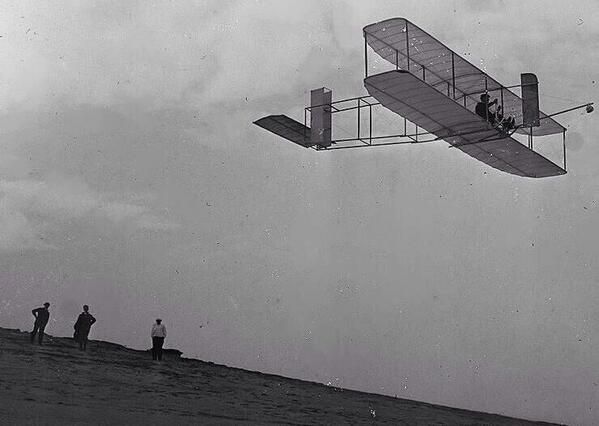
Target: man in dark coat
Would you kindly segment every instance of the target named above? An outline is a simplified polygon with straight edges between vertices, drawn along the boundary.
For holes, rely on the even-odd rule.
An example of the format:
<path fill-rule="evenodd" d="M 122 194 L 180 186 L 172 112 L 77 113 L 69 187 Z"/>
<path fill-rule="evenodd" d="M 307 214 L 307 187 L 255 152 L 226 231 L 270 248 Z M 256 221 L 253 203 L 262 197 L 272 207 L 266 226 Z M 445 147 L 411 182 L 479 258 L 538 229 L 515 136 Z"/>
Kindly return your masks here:
<path fill-rule="evenodd" d="M 45 302 L 43 306 L 32 310 L 32 313 L 35 318 L 34 328 L 30 335 L 31 341 L 33 344 L 36 334 L 38 334 L 38 341 L 39 345 L 42 345 L 44 335 L 44 331 L 49 319 L 49 309 L 50 303 Z"/>
<path fill-rule="evenodd" d="M 515 128 L 515 118 L 510 116 L 506 119 L 504 119 L 502 112 L 497 99 L 490 101 L 490 97 L 487 93 L 483 93 L 480 97 L 480 102 L 478 102 L 475 108 L 476 114 L 483 118 L 495 127 L 500 126 L 502 130 L 506 131 Z M 492 112 L 490 108 L 494 105 L 496 105 L 496 111 Z"/>
<path fill-rule="evenodd" d="M 89 305 L 83 305 L 83 312 L 79 316 L 74 326 L 75 331 L 74 336 L 75 340 L 79 343 L 79 349 L 85 352 L 91 326 L 97 321 L 89 312 Z"/>
<path fill-rule="evenodd" d="M 493 125 L 497 124 L 496 123 L 495 114 L 490 111 L 490 107 L 497 104 L 497 98 L 490 102 L 490 97 L 487 93 L 483 93 L 480 97 L 480 101 L 476 104 L 475 110 L 476 114 L 488 121 Z"/>

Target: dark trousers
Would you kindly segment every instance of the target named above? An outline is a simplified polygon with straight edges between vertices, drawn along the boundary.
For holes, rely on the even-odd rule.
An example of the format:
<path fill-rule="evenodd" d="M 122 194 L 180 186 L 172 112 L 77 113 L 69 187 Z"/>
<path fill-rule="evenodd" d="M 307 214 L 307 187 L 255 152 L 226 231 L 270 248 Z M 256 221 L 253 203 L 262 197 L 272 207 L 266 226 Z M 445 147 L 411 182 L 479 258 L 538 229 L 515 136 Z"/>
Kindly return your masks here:
<path fill-rule="evenodd" d="M 88 340 L 88 333 L 83 332 L 79 332 L 78 337 L 79 349 L 85 351 L 86 349 L 87 344 Z"/>
<path fill-rule="evenodd" d="M 43 341 L 44 333 L 45 328 L 47 323 L 43 323 L 35 321 L 34 325 L 34 329 L 30 334 L 31 341 L 33 344 L 36 334 L 38 335 L 38 343 L 41 345 Z"/>
<path fill-rule="evenodd" d="M 162 349 L 164 342 L 165 337 L 152 337 L 153 344 L 152 351 L 152 356 L 153 360 L 162 360 Z"/>

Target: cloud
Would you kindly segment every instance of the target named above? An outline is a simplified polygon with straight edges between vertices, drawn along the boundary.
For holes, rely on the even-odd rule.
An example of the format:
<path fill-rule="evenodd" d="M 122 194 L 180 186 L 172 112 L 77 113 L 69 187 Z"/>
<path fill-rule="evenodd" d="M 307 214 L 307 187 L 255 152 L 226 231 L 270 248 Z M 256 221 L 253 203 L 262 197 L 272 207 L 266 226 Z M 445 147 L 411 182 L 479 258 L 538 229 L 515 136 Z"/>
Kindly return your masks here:
<path fill-rule="evenodd" d="M 32 249 L 40 250 L 57 248 L 43 240 L 43 228 L 35 224 L 25 216 L 22 212 L 10 207 L 4 199 L 0 199 L 0 251 L 14 251 Z"/>
<path fill-rule="evenodd" d="M 149 213 L 144 213 L 137 218 L 137 226 L 141 229 L 157 231 L 166 231 L 178 229 L 181 225 L 173 223 L 163 221 L 158 217 Z"/>
<path fill-rule="evenodd" d="M 167 221 L 152 212 L 151 208 L 139 202 L 148 196 L 141 197 L 131 196 L 131 200 L 116 200 L 114 195 L 97 193 L 79 178 L 60 176 L 52 176 L 44 180 L 24 179 L 0 180 L 0 250 L 8 251 L 57 248 L 56 246 L 44 240 L 47 233 L 60 228 L 60 224 L 66 221 L 85 219 L 93 225 L 94 220 L 105 219 L 115 225 L 126 225 L 136 229 L 163 231 L 175 229 L 177 225 Z"/>
<path fill-rule="evenodd" d="M 97 206 L 98 210 L 107 216 L 111 220 L 115 222 L 121 222 L 125 220 L 137 218 L 146 212 L 146 208 L 142 206 L 133 204 L 114 202 L 104 202 Z"/>
<path fill-rule="evenodd" d="M 183 102 L 193 105 L 242 99 L 241 92 L 252 97 L 289 91 L 291 80 L 294 87 L 313 87 L 311 68 L 322 69 L 322 60 L 332 60 L 341 53 L 329 48 L 335 43 L 334 16 L 347 17 L 347 12 L 334 12 L 331 6 L 318 1 L 295 2 L 264 1 L 260 2 L 237 2 L 225 7 L 208 2 L 187 5 L 155 4 L 149 9 L 135 3 L 107 4 L 65 3 L 61 7 L 45 6 L 41 9 L 34 3 L 24 2 L 0 9 L 0 25 L 3 29 L 3 48 L 0 52 L 0 60 L 7 64 L 0 72 L 0 79 L 12 82 L 0 88 L 5 107 L 36 108 L 40 105 L 51 105 L 63 98 L 73 104 L 111 105 L 127 100 L 144 99 L 147 106 L 179 105 Z M 357 53 L 362 45 L 351 43 L 353 53 Z M 305 16 L 313 16 L 309 22 Z"/>

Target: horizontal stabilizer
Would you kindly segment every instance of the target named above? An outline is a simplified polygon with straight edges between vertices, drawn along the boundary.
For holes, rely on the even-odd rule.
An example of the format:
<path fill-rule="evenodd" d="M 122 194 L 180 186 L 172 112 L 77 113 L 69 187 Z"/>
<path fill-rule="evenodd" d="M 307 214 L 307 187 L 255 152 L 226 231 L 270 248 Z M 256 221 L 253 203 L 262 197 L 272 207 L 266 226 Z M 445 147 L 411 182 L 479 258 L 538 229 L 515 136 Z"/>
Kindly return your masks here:
<path fill-rule="evenodd" d="M 254 124 L 267 130 L 292 142 L 307 148 L 314 145 L 311 141 L 311 129 L 303 124 L 285 115 L 269 115 L 253 122 Z"/>

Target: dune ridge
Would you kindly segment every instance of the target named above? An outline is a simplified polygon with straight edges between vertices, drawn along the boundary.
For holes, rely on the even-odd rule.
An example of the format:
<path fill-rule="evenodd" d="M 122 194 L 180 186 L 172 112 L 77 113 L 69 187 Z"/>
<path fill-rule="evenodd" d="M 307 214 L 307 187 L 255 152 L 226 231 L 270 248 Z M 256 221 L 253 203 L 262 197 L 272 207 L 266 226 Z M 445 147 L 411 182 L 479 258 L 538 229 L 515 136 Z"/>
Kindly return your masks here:
<path fill-rule="evenodd" d="M 71 338 L 47 336 L 44 347 L 29 343 L 29 333 L 0 327 L 0 423 L 7 425 L 84 424 L 201 424 L 205 425 L 252 424 L 279 424 L 302 425 L 308 424 L 471 425 L 547 425 L 551 423 L 527 421 L 498 415 L 475 412 L 386 396 L 336 388 L 321 384 L 234 368 L 193 359 L 182 358 L 180 351 L 167 349 L 163 363 L 152 361 L 148 351 L 130 349 L 114 343 L 90 340 L 87 352 L 79 352 Z"/>

